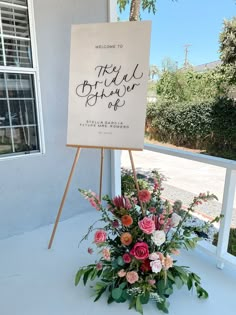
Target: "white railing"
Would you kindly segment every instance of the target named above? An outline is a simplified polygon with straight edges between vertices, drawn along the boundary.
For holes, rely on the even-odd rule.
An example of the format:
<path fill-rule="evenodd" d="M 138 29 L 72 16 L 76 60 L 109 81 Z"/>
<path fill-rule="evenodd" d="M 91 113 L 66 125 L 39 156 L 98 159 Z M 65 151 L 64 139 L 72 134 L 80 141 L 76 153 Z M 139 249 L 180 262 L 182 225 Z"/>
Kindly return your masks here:
<path fill-rule="evenodd" d="M 236 268 L 236 257 L 229 255 L 227 251 L 229 236 L 230 226 L 232 219 L 233 206 L 236 184 L 236 161 L 232 161 L 220 158 L 188 152 L 181 150 L 177 150 L 160 146 L 147 144 L 143 147 L 147 150 L 177 157 L 191 160 L 213 165 L 225 168 L 226 170 L 223 199 L 222 210 L 221 212 L 224 216 L 220 223 L 218 243 L 216 247 L 205 242 L 202 242 L 199 246 L 206 252 L 215 256 L 217 261 L 217 267 L 222 269 L 225 262 L 233 264 Z M 113 151 L 111 153 L 111 189 L 112 195 L 120 194 L 121 188 L 121 184 L 120 180 L 121 176 L 120 165 L 120 151 Z M 116 8 L 117 0 L 107 0 L 108 6 L 108 20 L 111 22 L 117 21 Z"/>
<path fill-rule="evenodd" d="M 236 267 L 236 257 L 228 254 L 227 250 L 229 238 L 229 233 L 232 220 L 233 207 L 236 185 L 236 161 L 227 160 L 222 158 L 218 158 L 206 155 L 197 154 L 180 150 L 173 149 L 155 145 L 145 144 L 143 149 L 147 150 L 177 157 L 200 162 L 217 166 L 222 167 L 226 169 L 225 181 L 224 186 L 223 200 L 221 214 L 224 216 L 220 223 L 218 243 L 216 247 L 212 245 L 205 242 L 201 242 L 199 246 L 205 251 L 210 254 L 215 256 L 217 261 L 217 267 L 221 269 L 223 268 L 225 262 L 232 264 Z"/>

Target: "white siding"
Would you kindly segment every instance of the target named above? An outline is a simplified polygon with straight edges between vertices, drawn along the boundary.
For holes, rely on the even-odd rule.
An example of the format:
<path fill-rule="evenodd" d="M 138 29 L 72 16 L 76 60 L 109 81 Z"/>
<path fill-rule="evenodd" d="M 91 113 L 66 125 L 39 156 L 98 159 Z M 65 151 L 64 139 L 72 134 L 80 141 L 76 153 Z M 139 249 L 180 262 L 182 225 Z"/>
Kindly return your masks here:
<path fill-rule="evenodd" d="M 69 66 L 70 32 L 71 24 L 101 22 L 107 21 L 107 1 L 81 0 L 33 0 L 35 19 L 41 93 L 45 140 L 45 154 L 0 160 L 0 239 L 54 222 L 76 150 L 71 148 L 66 148 L 67 114 Z M 65 204 L 62 215 L 62 220 L 90 209 L 89 205 L 79 196 L 78 187 L 98 190 L 99 180 L 100 152 L 96 150 L 87 150 L 83 149 Z M 104 170 L 104 193 L 110 193 L 110 152 L 106 152 Z"/>

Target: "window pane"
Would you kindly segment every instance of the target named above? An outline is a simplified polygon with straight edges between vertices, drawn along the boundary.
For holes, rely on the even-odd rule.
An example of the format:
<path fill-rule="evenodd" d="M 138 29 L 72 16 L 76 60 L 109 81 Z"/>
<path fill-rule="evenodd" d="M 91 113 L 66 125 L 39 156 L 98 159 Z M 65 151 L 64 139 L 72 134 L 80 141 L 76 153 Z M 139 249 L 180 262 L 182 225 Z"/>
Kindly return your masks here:
<path fill-rule="evenodd" d="M 14 4 L 18 5 L 27 6 L 27 0 L 0 0 L 3 2 Z"/>
<path fill-rule="evenodd" d="M 29 74 L 7 74 L 7 80 L 8 94 L 9 98 L 33 98 L 34 100 L 34 96 L 33 79 L 33 75 Z"/>
<path fill-rule="evenodd" d="M 29 38 L 30 36 L 29 26 L 28 13 L 28 9 L 14 8 L 2 6 L 1 9 L 2 29 L 2 30 L 3 35 L 18 36 L 18 37 Z"/>
<path fill-rule="evenodd" d="M 6 64 L 7 66 L 28 67 L 32 67 L 31 50 L 31 48 L 30 41 L 5 38 L 4 41 L 5 52 L 6 58 Z"/>
<path fill-rule="evenodd" d="M 6 98 L 6 88 L 5 84 L 4 73 L 0 73 L 0 98 Z"/>
<path fill-rule="evenodd" d="M 12 125 L 29 125 L 36 124 L 35 105 L 34 100 L 13 100 L 15 101 L 10 101 L 10 108 Z"/>
<path fill-rule="evenodd" d="M 6 154 L 13 153 L 13 150 L 11 140 L 11 129 L 9 128 L 0 128 L 0 155 L 2 154 Z"/>
<path fill-rule="evenodd" d="M 0 98 L 0 129 L 3 126 L 8 126 L 10 125 L 9 120 L 9 114 L 7 102 L 6 100 L 1 100 Z"/>
<path fill-rule="evenodd" d="M 38 139 L 37 128 L 35 127 L 21 127 L 17 128 L 13 128 L 13 138 L 15 150 L 15 152 L 23 152 L 39 150 Z"/>
<path fill-rule="evenodd" d="M 3 54 L 2 40 L 0 37 L 0 65 L 4 65 Z"/>

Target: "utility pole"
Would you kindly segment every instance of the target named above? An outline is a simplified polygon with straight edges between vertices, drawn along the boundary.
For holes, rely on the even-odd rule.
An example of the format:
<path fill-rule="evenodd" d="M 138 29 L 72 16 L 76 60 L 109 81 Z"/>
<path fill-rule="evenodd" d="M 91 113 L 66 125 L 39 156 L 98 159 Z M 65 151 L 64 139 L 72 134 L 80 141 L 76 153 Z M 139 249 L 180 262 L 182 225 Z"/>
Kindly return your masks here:
<path fill-rule="evenodd" d="M 185 49 L 185 56 L 184 67 L 188 67 L 190 64 L 188 60 L 189 47 L 193 45 L 190 44 L 186 44 L 184 45 Z"/>

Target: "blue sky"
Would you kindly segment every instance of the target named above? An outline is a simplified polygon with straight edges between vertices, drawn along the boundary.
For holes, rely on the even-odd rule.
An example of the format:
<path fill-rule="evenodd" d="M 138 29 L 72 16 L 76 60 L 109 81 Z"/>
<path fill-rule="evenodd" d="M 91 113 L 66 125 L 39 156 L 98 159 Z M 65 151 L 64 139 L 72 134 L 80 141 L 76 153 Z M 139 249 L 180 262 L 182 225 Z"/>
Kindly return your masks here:
<path fill-rule="evenodd" d="M 172 2 L 171 0 L 157 0 L 157 11 L 156 15 L 145 13 L 141 14 L 142 20 L 152 20 L 152 33 L 150 59 L 150 64 L 155 64 L 160 67 L 163 59 L 169 57 L 174 61 L 178 62 L 179 67 L 183 65 L 184 59 L 184 44 L 191 44 L 189 51 L 189 60 L 192 65 L 197 65 L 214 61 L 219 60 L 219 34 L 222 28 L 224 18 L 231 18 L 236 15 L 236 2 L 233 0 L 180 0 Z M 120 15 L 121 20 L 128 20 L 128 10 Z"/>

